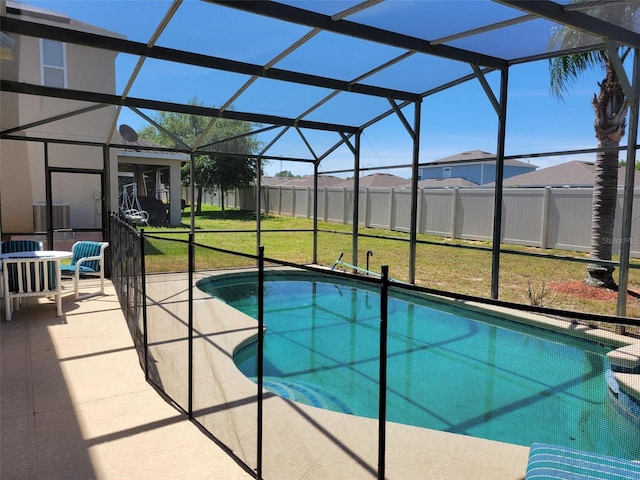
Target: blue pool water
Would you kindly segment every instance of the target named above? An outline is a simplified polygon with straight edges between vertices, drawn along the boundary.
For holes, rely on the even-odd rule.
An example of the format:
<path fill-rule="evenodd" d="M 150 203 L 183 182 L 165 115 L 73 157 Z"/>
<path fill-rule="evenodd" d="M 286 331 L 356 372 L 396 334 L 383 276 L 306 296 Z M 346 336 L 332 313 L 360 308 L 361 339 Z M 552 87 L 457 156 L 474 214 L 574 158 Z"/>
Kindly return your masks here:
<path fill-rule="evenodd" d="M 609 347 L 513 322 L 453 305 L 391 290 L 392 298 L 389 303 L 387 420 L 396 422 L 528 446 L 535 442 L 545 442 L 628 458 L 640 458 L 640 438 L 638 427 L 618 412 L 608 398 L 605 377 L 609 365 L 605 355 Z M 264 347 L 265 388 L 286 398 L 327 409 L 373 418 L 378 416 L 379 322 L 379 296 L 377 288 L 357 282 L 308 274 L 268 273 L 265 288 L 265 323 L 267 328 Z M 201 289 L 256 318 L 256 276 L 248 274 L 208 278 L 198 284 Z M 235 362 L 244 375 L 256 379 L 256 346 L 254 342 L 236 353 Z"/>

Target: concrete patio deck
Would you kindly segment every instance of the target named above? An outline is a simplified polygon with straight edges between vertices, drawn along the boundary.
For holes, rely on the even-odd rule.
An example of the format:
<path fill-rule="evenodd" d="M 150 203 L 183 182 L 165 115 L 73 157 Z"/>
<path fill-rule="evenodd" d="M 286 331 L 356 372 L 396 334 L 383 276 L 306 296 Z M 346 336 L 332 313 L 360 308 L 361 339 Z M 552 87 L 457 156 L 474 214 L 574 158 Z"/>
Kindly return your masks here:
<path fill-rule="evenodd" d="M 14 315 L 12 322 L 1 321 L 1 418 L 0 479 L 6 480 L 177 479 L 243 480 L 253 478 L 219 447 L 146 382 L 113 286 L 109 281 L 104 294 L 76 302 L 73 294 L 66 295 L 63 302 L 63 317 L 56 317 L 55 304 L 47 299 L 28 299 Z"/>

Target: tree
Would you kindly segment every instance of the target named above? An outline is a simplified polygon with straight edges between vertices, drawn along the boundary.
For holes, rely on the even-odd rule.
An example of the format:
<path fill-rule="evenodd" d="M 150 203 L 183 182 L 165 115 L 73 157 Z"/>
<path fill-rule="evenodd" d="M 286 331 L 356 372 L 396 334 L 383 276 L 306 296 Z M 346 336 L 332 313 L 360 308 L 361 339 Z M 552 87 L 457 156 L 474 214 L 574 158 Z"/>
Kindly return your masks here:
<path fill-rule="evenodd" d="M 287 178 L 300 178 L 300 176 L 297 176 L 293 174 L 290 170 L 283 170 L 281 171 L 276 173 L 275 176 L 276 177 Z"/>
<path fill-rule="evenodd" d="M 254 124 L 218 117 L 213 127 L 206 134 L 201 144 L 205 145 L 216 143 L 214 153 L 206 154 L 201 153 L 194 155 L 194 177 L 193 181 L 197 191 L 196 212 L 201 213 L 203 191 L 212 194 L 218 192 L 221 196 L 221 205 L 224 213 L 224 198 L 226 193 L 233 189 L 249 186 L 256 177 L 256 160 L 250 157 L 261 148 L 261 141 L 247 134 L 253 130 Z M 160 112 L 152 119 L 187 145 L 192 146 L 206 130 L 212 118 L 173 112 Z M 138 136 L 167 147 L 180 148 L 181 146 L 175 139 L 150 124 L 139 131 Z M 182 177 L 185 184 L 190 181 L 190 167 L 187 163 L 182 169 Z M 204 106 L 195 98 L 188 103 L 195 106 Z"/>
<path fill-rule="evenodd" d="M 599 91 L 592 100 L 595 117 L 594 128 L 599 147 L 610 148 L 606 150 L 599 150 L 596 155 L 592 204 L 591 244 L 590 253 L 591 258 L 601 260 L 612 260 L 613 233 L 617 194 L 618 158 L 618 148 L 625 133 L 628 106 L 622 87 L 612 63 L 607 50 L 599 50 L 550 59 L 550 84 L 552 92 L 558 99 L 562 99 L 572 82 L 589 69 L 604 69 L 604 79 L 598 83 Z M 587 275 L 584 282 L 589 285 L 613 289 L 618 288 L 613 278 L 614 266 L 595 264 L 587 265 Z M 560 47 L 564 48 L 582 46 L 589 40 L 584 33 L 562 26 L 552 34 L 550 48 Z M 619 9 L 607 8 L 607 19 L 614 23 L 624 26 L 635 21 L 638 7 L 620 3 Z M 623 62 L 629 52 L 629 48 L 619 48 L 618 52 Z M 597 12 L 589 12 L 597 16 Z"/>
<path fill-rule="evenodd" d="M 627 165 L 627 164 L 626 160 L 620 160 L 619 162 L 619 166 L 622 167 Z M 635 170 L 640 170 L 640 161 L 636 161 L 635 166 Z"/>

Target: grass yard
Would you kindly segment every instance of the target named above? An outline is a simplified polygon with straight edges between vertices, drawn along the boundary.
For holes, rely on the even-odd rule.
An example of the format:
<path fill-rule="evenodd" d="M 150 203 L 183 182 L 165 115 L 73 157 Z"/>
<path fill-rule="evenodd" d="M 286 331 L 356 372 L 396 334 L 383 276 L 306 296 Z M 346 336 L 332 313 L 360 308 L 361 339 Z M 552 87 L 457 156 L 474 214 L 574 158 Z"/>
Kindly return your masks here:
<path fill-rule="evenodd" d="M 585 286 L 582 282 L 586 271 L 586 264 L 559 259 L 550 259 L 504 253 L 500 257 L 499 295 L 501 300 L 525 303 L 539 302 L 548 307 L 608 315 L 615 315 L 617 293 Z M 489 298 L 491 293 L 491 251 L 488 242 L 473 242 L 423 235 L 419 235 L 417 239 L 435 243 L 417 245 L 416 260 L 416 283 L 422 286 Z M 256 253 L 256 222 L 254 213 L 227 209 L 224 215 L 217 207 L 203 206 L 203 213 L 195 217 L 196 228 L 195 239 L 197 243 L 251 255 Z M 297 263 L 311 263 L 313 259 L 312 235 L 313 222 L 309 219 L 274 216 L 264 216 L 261 220 L 261 243 L 265 248 L 265 257 Z M 407 281 L 409 272 L 409 251 L 408 234 L 361 227 L 358 242 L 358 266 L 365 267 L 367 251 L 371 251 L 369 269 L 379 273 L 382 264 L 389 265 L 390 277 Z M 181 242 L 151 239 L 147 246 L 147 271 L 178 271 L 187 269 L 187 249 L 189 214 L 187 209 L 183 216 L 183 228 L 148 227 L 145 232 Z M 351 225 L 318 222 L 318 247 L 318 264 L 332 265 L 340 254 L 344 253 L 343 261 L 352 263 Z M 250 266 L 256 264 L 252 259 L 201 249 L 196 249 L 196 265 L 198 269 Z M 640 269 L 631 269 L 629 275 L 629 297 L 627 305 L 627 316 L 640 318 Z M 503 249 L 586 258 L 586 253 L 548 250 L 504 244 Z M 369 235 L 391 237 L 398 239 L 370 238 Z M 460 248 L 460 246 L 486 248 Z"/>

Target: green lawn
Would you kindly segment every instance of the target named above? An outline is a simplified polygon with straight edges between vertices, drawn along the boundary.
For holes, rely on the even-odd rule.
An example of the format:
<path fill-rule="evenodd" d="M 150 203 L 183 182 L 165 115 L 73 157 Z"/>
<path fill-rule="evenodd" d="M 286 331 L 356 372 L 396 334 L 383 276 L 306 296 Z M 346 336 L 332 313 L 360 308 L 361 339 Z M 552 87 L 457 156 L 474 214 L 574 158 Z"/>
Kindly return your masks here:
<path fill-rule="evenodd" d="M 598 294 L 586 296 L 564 292 L 568 283 L 579 285 L 585 275 L 586 264 L 558 259 L 541 258 L 503 253 L 500 258 L 500 274 L 499 291 L 500 299 L 531 304 L 529 292 L 542 297 L 543 304 L 548 307 L 603 314 L 616 314 L 616 298 L 600 299 Z M 416 283 L 423 286 L 489 298 L 491 290 L 491 251 L 474 248 L 456 248 L 451 245 L 473 246 L 489 248 L 488 242 L 469 242 L 419 234 L 418 239 L 435 243 L 418 245 L 416 259 Z M 252 255 L 256 254 L 256 221 L 254 212 L 227 210 L 224 215 L 217 207 L 203 206 L 203 213 L 195 217 L 195 241 L 200 244 Z M 311 263 L 313 259 L 312 232 L 295 230 L 312 230 L 313 222 L 309 219 L 274 216 L 264 216 L 261 220 L 261 245 L 265 246 L 265 257 L 296 263 Z M 358 243 L 358 266 L 365 267 L 366 251 L 371 251 L 369 270 L 379 272 L 382 264 L 389 265 L 390 276 L 399 280 L 407 280 L 409 272 L 409 242 L 367 236 L 372 235 L 408 239 L 407 233 L 361 228 Z M 147 247 L 147 271 L 175 271 L 187 268 L 187 247 L 189 216 L 188 208 L 183 215 L 183 228 L 146 227 L 145 232 L 158 235 L 165 239 L 181 239 L 180 243 L 151 239 Z M 352 262 L 351 225 L 319 222 L 318 246 L 318 263 L 331 266 L 340 254 L 344 253 L 343 261 Z M 255 265 L 254 259 L 201 249 L 196 249 L 196 268 L 223 268 Z M 548 250 L 503 244 L 503 249 L 586 258 L 584 253 Z M 640 271 L 632 268 L 629 275 L 629 290 L 640 293 Z M 640 302 L 632 297 L 628 303 L 627 316 L 640 317 Z"/>

